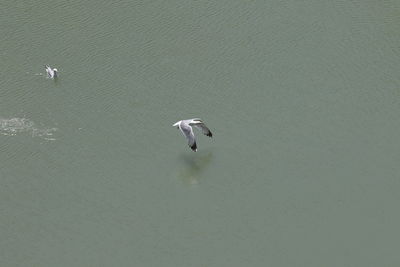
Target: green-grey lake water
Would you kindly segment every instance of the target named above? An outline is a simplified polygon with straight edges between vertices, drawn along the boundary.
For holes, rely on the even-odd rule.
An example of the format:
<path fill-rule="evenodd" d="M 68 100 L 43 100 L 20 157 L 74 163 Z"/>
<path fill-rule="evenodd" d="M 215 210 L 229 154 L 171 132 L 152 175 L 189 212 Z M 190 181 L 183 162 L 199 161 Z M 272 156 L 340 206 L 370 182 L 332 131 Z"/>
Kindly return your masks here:
<path fill-rule="evenodd" d="M 400 140 L 400 1 L 324 0 L 288 1 L 235 0 L 207 1 L 180 0 L 122 1 L 7 1 L 0 7 L 0 266 L 306 266 L 400 266 Z M 172 124 L 180 119 L 203 118 L 213 132 L 212 140 L 196 130 L 198 151 L 192 152 L 183 136 Z M 44 64 L 59 68 L 58 80 L 46 79 Z"/>

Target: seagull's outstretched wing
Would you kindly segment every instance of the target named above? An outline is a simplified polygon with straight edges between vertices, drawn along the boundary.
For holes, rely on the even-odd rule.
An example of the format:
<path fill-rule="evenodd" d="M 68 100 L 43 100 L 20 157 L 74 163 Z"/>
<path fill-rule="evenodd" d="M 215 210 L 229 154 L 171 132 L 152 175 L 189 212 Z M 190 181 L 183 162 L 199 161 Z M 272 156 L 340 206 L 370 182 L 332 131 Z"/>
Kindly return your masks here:
<path fill-rule="evenodd" d="M 205 134 L 207 136 L 211 137 L 213 136 L 212 133 L 207 126 L 203 123 L 197 123 L 192 125 L 196 126 L 195 127 L 201 130 L 202 130 L 203 134 Z"/>
<path fill-rule="evenodd" d="M 188 140 L 188 144 L 193 151 L 197 151 L 197 147 L 195 137 L 193 132 L 192 127 L 189 126 L 182 123 L 181 123 L 179 128 L 184 135 Z"/>
<path fill-rule="evenodd" d="M 51 66 L 45 65 L 45 69 L 48 76 L 48 77 L 52 78 L 54 75 L 53 70 L 49 67 Z"/>

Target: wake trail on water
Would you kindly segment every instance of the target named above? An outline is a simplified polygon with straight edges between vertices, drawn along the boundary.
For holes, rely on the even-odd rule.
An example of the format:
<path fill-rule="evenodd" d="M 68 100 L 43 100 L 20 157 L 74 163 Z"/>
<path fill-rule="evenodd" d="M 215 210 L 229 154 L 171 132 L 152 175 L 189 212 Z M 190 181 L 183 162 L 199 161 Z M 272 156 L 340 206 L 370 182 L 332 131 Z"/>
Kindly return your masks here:
<path fill-rule="evenodd" d="M 57 128 L 41 127 L 36 126 L 34 122 L 26 118 L 4 118 L 0 117 L 0 134 L 7 136 L 14 136 L 18 134 L 24 133 L 28 133 L 33 137 L 39 137 L 50 141 L 57 140 L 53 136 L 54 132 L 58 130 Z"/>

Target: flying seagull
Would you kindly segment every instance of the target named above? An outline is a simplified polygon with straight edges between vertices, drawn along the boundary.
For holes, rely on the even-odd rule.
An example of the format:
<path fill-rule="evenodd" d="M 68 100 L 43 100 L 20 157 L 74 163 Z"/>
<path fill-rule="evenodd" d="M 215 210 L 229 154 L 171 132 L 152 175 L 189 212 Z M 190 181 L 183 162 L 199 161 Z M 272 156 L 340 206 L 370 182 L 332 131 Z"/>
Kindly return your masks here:
<path fill-rule="evenodd" d="M 182 133 L 188 140 L 188 144 L 190 148 L 194 151 L 197 151 L 197 147 L 195 137 L 194 135 L 192 126 L 194 126 L 197 128 L 202 130 L 203 134 L 208 135 L 206 136 L 212 137 L 212 133 L 211 132 L 204 123 L 201 119 L 195 118 L 193 119 L 183 120 L 176 122 L 173 126 L 179 128 Z"/>
<path fill-rule="evenodd" d="M 57 76 L 58 70 L 56 68 L 52 69 L 49 65 L 45 65 L 45 69 L 49 78 L 56 78 Z"/>

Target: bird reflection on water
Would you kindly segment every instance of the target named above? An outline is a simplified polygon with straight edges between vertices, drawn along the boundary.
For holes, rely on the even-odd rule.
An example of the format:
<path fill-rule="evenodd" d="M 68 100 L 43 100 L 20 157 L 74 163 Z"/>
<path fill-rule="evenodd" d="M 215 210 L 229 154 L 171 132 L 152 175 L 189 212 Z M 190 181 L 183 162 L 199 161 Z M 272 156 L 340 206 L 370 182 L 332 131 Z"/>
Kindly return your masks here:
<path fill-rule="evenodd" d="M 188 155 L 187 153 L 180 155 L 180 160 L 184 163 L 184 167 L 179 171 L 178 176 L 185 184 L 194 185 L 199 183 L 199 179 L 201 179 L 201 174 L 210 163 L 213 156 L 212 152 L 201 151 L 194 154 L 192 153 Z"/>

